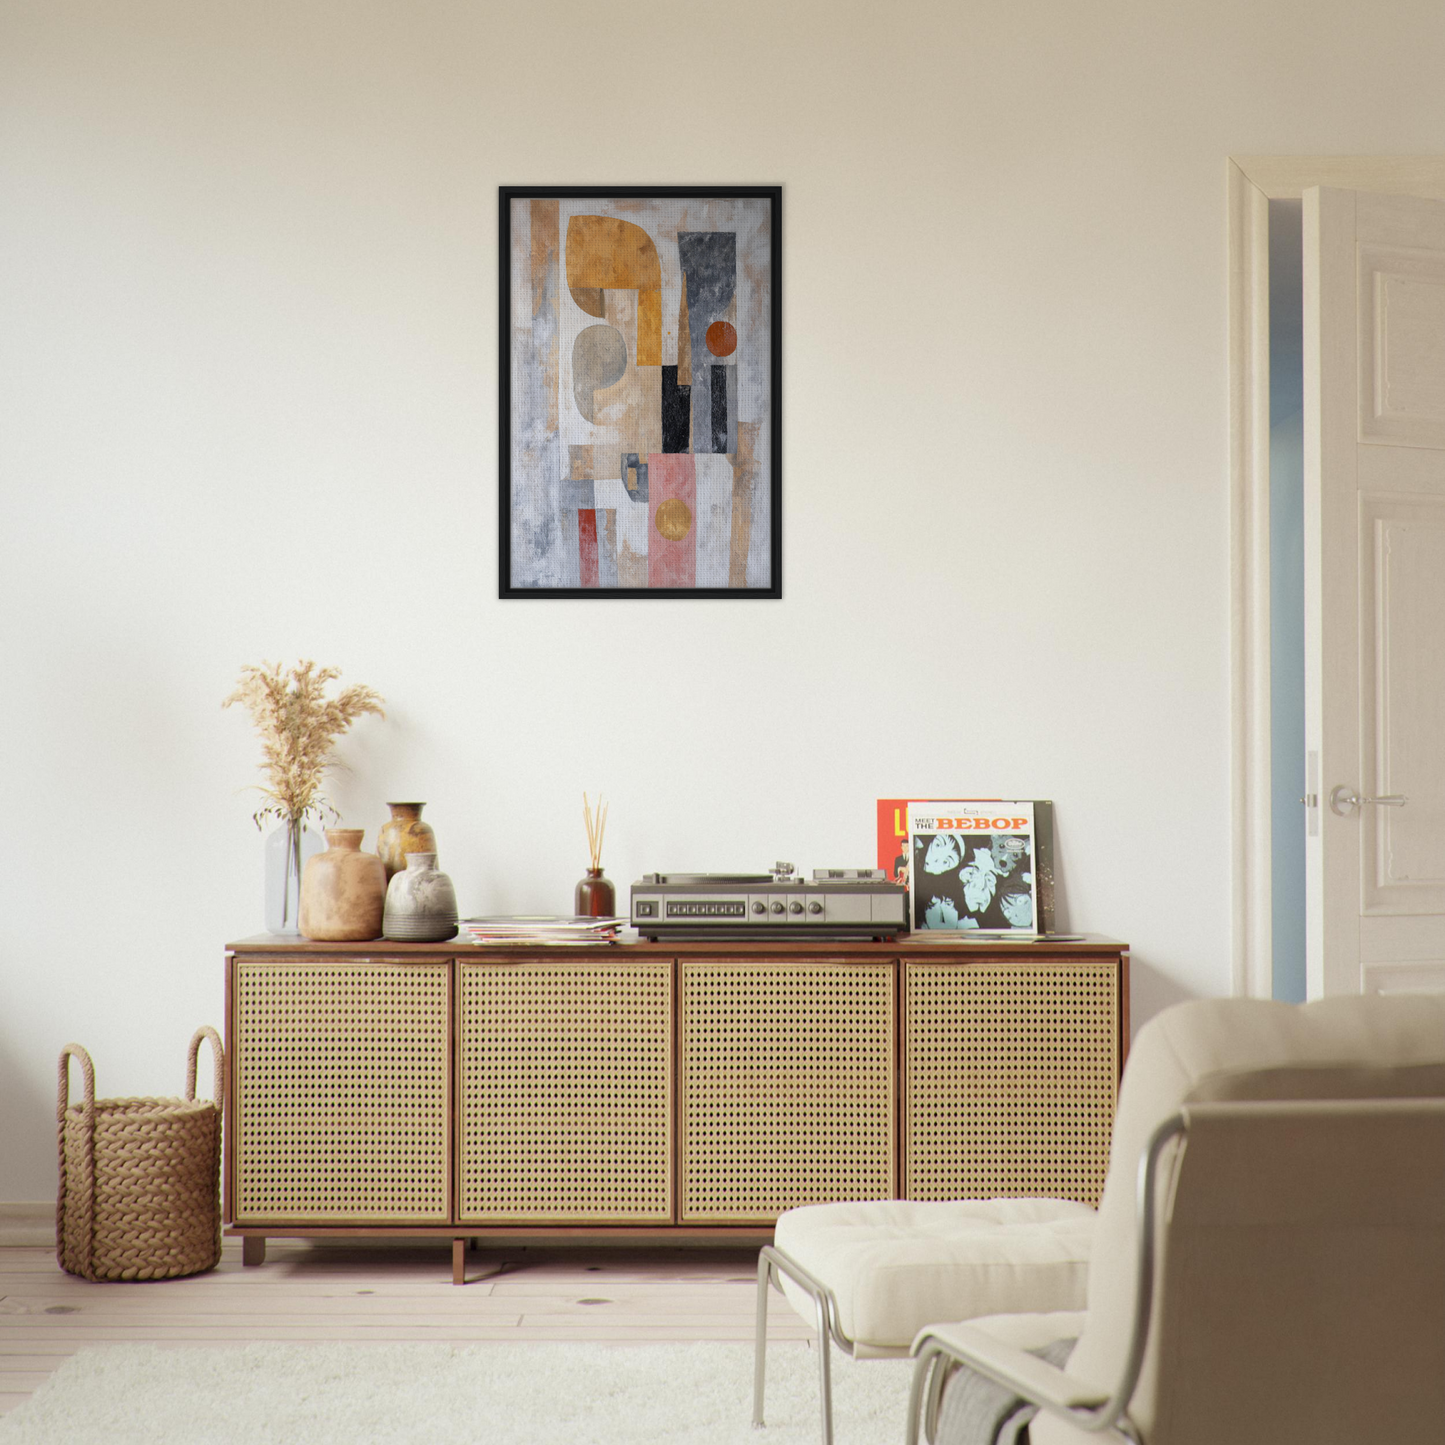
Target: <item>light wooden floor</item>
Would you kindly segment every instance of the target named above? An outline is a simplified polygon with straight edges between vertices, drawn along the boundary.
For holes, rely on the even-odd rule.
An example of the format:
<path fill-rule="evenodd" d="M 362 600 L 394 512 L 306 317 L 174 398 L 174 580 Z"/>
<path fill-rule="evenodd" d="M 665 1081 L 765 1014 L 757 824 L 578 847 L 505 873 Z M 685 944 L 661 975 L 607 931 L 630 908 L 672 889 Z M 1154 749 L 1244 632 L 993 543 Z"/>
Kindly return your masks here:
<path fill-rule="evenodd" d="M 226 1240 L 218 1269 L 186 1280 L 95 1285 L 59 1271 L 52 1248 L 0 1247 L 0 1413 L 15 1407 L 72 1353 L 104 1342 L 152 1342 L 164 1345 L 232 1345 L 258 1341 L 376 1341 L 599 1340 L 630 1341 L 752 1340 L 757 1250 L 657 1248 L 648 1250 L 514 1248 L 469 1254 L 466 1286 L 451 1284 L 449 1241 L 414 1245 L 269 1242 L 265 1265 L 243 1268 L 238 1240 Z M 775 1292 L 769 1310 L 771 1339 L 809 1338 L 809 1331 Z"/>

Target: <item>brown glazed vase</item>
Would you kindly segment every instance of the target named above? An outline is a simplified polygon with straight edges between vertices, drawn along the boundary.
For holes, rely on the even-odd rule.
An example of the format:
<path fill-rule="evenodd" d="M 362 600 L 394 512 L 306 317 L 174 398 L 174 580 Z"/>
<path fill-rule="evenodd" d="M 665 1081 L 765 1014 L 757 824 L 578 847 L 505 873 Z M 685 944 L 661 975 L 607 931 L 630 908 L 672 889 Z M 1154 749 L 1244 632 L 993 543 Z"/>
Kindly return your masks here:
<path fill-rule="evenodd" d="M 387 805 L 391 811 L 391 819 L 383 825 L 378 834 L 377 853 L 383 863 L 387 880 L 407 867 L 406 855 L 412 853 L 437 853 L 435 833 L 429 824 L 421 820 L 421 812 L 426 804 L 418 802 L 394 802 Z"/>
<path fill-rule="evenodd" d="M 357 829 L 326 830 L 327 850 L 307 860 L 302 879 L 299 919 L 300 933 L 313 941 L 351 941 L 372 940 L 381 936 L 386 883 L 385 869 L 376 855 L 359 851 L 365 830 Z"/>
<path fill-rule="evenodd" d="M 605 877 L 602 869 L 589 867 L 584 878 L 578 883 L 574 892 L 574 905 L 576 917 L 614 917 L 616 906 L 615 889 L 612 881 Z"/>

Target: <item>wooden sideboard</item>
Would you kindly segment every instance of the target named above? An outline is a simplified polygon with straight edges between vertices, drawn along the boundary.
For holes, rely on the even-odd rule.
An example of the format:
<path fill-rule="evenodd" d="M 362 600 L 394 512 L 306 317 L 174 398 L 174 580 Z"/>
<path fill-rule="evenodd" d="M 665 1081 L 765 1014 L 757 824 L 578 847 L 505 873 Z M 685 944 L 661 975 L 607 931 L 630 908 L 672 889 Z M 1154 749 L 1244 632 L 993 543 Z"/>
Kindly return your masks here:
<path fill-rule="evenodd" d="M 573 949 L 389 943 L 323 944 L 262 935 L 227 947 L 225 1217 L 249 1264 L 263 1262 L 266 1236 L 432 1235 L 452 1238 L 456 1279 L 467 1239 L 556 1237 L 767 1240 L 778 1212 L 828 1200 L 1049 1195 L 1096 1202 L 1105 1178 L 1117 1086 L 1128 1040 L 1128 948 L 1107 938 L 1040 944 L 934 942 L 630 943 Z"/>

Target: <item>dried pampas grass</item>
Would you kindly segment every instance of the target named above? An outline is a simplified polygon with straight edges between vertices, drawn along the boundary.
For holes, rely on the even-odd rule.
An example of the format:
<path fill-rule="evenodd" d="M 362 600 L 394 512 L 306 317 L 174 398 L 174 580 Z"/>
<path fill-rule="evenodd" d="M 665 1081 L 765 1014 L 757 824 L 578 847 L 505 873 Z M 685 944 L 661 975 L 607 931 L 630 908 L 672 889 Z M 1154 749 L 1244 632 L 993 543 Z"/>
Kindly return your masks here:
<path fill-rule="evenodd" d="M 244 704 L 262 741 L 264 785 L 256 785 L 266 802 L 253 816 L 258 828 L 268 816 L 284 822 L 299 822 L 309 814 L 332 810 L 320 791 L 324 771 L 339 764 L 332 751 L 334 743 L 358 717 L 371 713 L 384 717 L 383 698 L 367 686 L 352 685 L 333 698 L 325 697 L 325 686 L 340 676 L 338 668 L 320 668 L 307 659 L 284 673 L 279 663 L 244 667 L 236 689 L 221 706 Z"/>

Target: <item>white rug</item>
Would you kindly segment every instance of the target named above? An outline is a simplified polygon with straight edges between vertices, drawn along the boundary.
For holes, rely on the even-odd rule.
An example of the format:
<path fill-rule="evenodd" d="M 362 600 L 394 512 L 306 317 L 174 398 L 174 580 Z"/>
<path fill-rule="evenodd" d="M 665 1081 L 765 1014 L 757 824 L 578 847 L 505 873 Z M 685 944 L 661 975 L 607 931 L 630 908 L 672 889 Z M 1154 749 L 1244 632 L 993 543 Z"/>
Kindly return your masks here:
<path fill-rule="evenodd" d="M 235 1348 L 98 1347 L 76 1354 L 17 1409 L 0 1418 L 0 1445 L 253 1445 L 665 1445 L 819 1445 L 817 1356 L 796 1341 L 769 1346 L 765 1431 L 751 1431 L 752 1350 L 748 1344 L 610 1345 L 578 1342 L 535 1344 L 258 1344 Z M 857 1362 L 833 1352 L 835 1445 L 899 1445 L 903 1438 L 911 1362 L 895 1360 Z"/>

